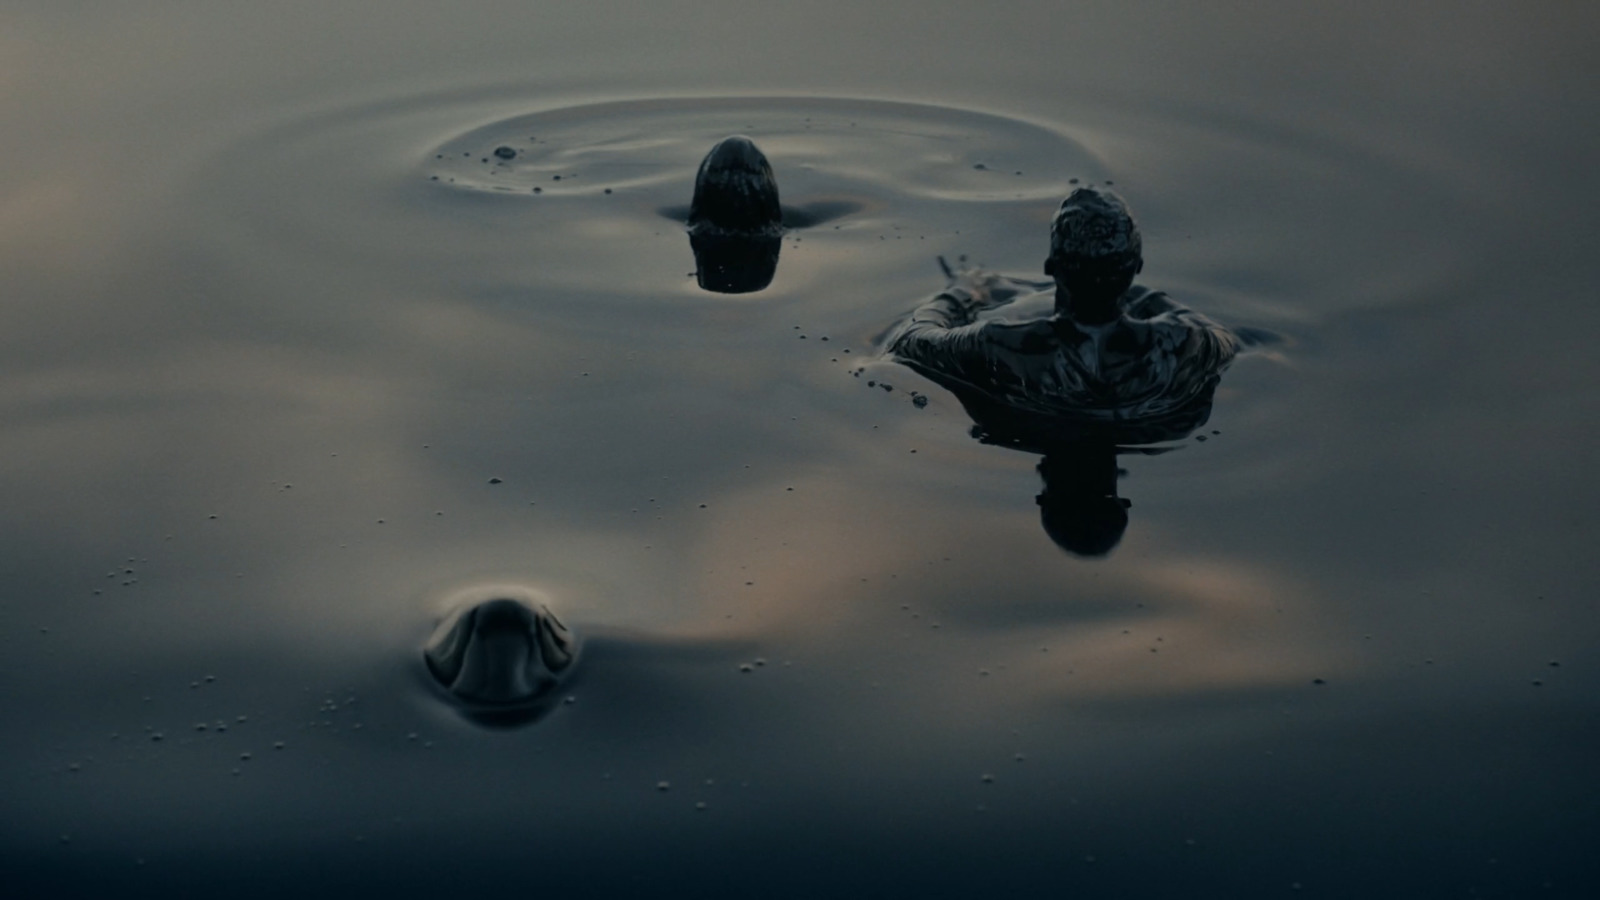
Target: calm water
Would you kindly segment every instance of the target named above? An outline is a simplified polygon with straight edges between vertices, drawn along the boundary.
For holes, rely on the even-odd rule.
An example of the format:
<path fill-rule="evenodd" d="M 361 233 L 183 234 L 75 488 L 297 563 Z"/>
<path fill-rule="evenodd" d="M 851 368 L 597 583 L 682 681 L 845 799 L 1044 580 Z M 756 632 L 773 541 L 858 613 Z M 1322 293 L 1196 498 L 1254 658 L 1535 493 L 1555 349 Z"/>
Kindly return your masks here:
<path fill-rule="evenodd" d="M 139 4 L 134 9 L 20 2 L 0 14 L 0 342 L 0 620 L 8 651 L 0 661 L 0 874 L 14 896 L 239 895 L 453 896 L 476 890 L 558 896 L 1588 897 L 1599 889 L 1598 667 L 1595 284 L 1596 14 L 1585 7 L 1064 7 L 1058 4 L 746 5 Z M 1037 457 L 976 442 L 954 397 L 874 355 L 874 338 L 941 283 L 938 254 L 1038 278 L 1051 211 L 1073 182 L 1115 182 L 1145 229 L 1146 282 L 1231 325 L 1280 335 L 1233 364 L 1205 428 L 1164 455 L 1120 457 L 1131 524 L 1103 561 L 1066 555 L 1039 528 Z M 486 730 L 459 717 L 427 683 L 419 647 L 452 599 L 498 583 L 541 593 L 587 641 L 570 701 L 524 729 Z M 787 203 L 837 216 L 786 236 L 772 287 L 737 297 L 699 291 L 686 233 L 661 212 L 687 204 L 699 156 L 735 131 L 767 151 Z"/>

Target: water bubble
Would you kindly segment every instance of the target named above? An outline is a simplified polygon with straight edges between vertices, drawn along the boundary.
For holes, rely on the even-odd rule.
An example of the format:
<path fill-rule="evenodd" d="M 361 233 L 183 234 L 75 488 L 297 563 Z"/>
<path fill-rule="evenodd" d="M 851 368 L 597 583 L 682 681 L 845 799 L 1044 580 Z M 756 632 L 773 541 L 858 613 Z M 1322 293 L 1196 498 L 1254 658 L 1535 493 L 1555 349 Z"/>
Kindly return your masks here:
<path fill-rule="evenodd" d="M 704 801 L 700 801 L 695 804 L 696 811 L 703 811 L 707 809 L 707 805 Z"/>
<path fill-rule="evenodd" d="M 501 146 L 496 148 L 493 152 L 496 157 L 503 160 L 509 160 L 517 157 L 517 150 L 508 146 Z"/>
<path fill-rule="evenodd" d="M 989 773 L 985 773 L 980 776 L 980 781 L 986 784 L 993 783 L 995 779 L 994 775 Z"/>
<path fill-rule="evenodd" d="M 928 396 L 918 394 L 913 396 L 912 401 L 914 406 L 918 408 L 925 408 L 929 402 Z"/>
<path fill-rule="evenodd" d="M 491 477 L 488 481 L 489 484 L 499 484 L 503 483 L 502 479 L 498 477 Z"/>
<path fill-rule="evenodd" d="M 660 792 L 664 792 L 669 791 L 671 786 L 669 781 L 663 780 L 657 782 L 656 789 Z"/>

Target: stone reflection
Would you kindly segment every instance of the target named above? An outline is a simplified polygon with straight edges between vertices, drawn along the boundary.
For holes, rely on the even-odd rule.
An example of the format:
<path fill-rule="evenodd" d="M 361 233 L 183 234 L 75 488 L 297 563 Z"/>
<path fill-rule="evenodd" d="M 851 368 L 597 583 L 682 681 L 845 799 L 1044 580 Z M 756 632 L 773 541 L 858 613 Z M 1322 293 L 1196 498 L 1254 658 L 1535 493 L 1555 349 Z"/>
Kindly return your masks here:
<path fill-rule="evenodd" d="M 1074 191 L 1061 205 L 1052 224 L 1050 251 L 1043 269 L 1053 282 L 1030 282 L 976 269 L 945 270 L 950 284 L 892 331 L 887 342 L 889 354 L 952 391 L 974 421 L 977 439 L 1042 455 L 1038 468 L 1045 486 L 1037 498 L 1043 529 L 1058 546 L 1079 556 L 1102 557 L 1115 550 L 1127 526 L 1131 502 L 1118 496 L 1118 454 L 1161 453 L 1173 447 L 1148 446 L 1182 439 L 1207 422 L 1218 380 L 1240 348 L 1235 334 L 1159 292 L 1132 284 L 1143 265 L 1141 235 L 1120 196 L 1088 186 Z M 1053 309 L 1046 315 L 1007 317 L 1004 313 L 1023 308 L 1053 286 Z"/>

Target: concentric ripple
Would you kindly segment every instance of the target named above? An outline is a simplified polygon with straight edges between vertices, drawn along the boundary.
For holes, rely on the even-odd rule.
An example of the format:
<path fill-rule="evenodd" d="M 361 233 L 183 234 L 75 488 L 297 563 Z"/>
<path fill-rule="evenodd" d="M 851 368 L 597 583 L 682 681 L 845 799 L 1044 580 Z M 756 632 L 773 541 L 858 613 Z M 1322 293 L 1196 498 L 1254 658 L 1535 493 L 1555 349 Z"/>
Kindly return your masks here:
<path fill-rule="evenodd" d="M 893 102 L 804 98 L 709 98 L 617 102 L 550 110 L 498 120 L 460 134 L 437 148 L 428 164 L 429 176 L 462 190 L 563 195 L 662 188 L 683 192 L 702 156 L 718 140 L 736 132 L 752 136 L 773 162 L 787 196 L 808 192 L 879 194 L 887 190 L 925 198 L 963 201 L 1046 200 L 1066 192 L 1069 177 L 1097 177 L 1102 167 L 1082 145 L 1061 133 L 1015 119 L 943 107 Z"/>

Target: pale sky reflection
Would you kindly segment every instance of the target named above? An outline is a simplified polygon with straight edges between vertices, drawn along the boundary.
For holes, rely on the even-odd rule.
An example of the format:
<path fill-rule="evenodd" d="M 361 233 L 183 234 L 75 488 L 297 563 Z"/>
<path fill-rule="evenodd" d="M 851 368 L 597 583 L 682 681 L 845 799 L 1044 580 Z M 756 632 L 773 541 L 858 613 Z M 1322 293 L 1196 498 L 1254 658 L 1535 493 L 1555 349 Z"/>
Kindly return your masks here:
<path fill-rule="evenodd" d="M 897 701 L 924 704 L 935 698 L 945 713 L 964 704 L 951 696 L 975 687 L 974 673 L 1002 674 L 1013 689 L 999 703 L 1191 695 L 1284 688 L 1348 669 L 1321 628 L 1323 602 L 1316 591 L 1268 568 L 1222 558 L 1195 558 L 1159 548 L 1172 536 L 1150 533 L 1158 524 L 1145 522 L 1112 562 L 1071 561 L 1046 542 L 1020 496 L 1017 508 L 966 507 L 958 521 L 922 515 L 906 494 L 843 481 L 836 473 L 820 470 L 792 481 L 772 482 L 721 500 L 691 560 L 709 607 L 728 611 L 729 630 L 751 638 L 779 636 L 802 645 L 856 645 L 861 636 L 885 634 L 885 621 L 898 621 L 900 634 L 928 639 L 922 649 L 858 647 L 863 656 L 918 670 L 916 694 Z M 941 558 L 958 553 L 962 565 L 941 567 Z M 945 690 L 928 690 L 930 680 L 943 683 Z"/>

